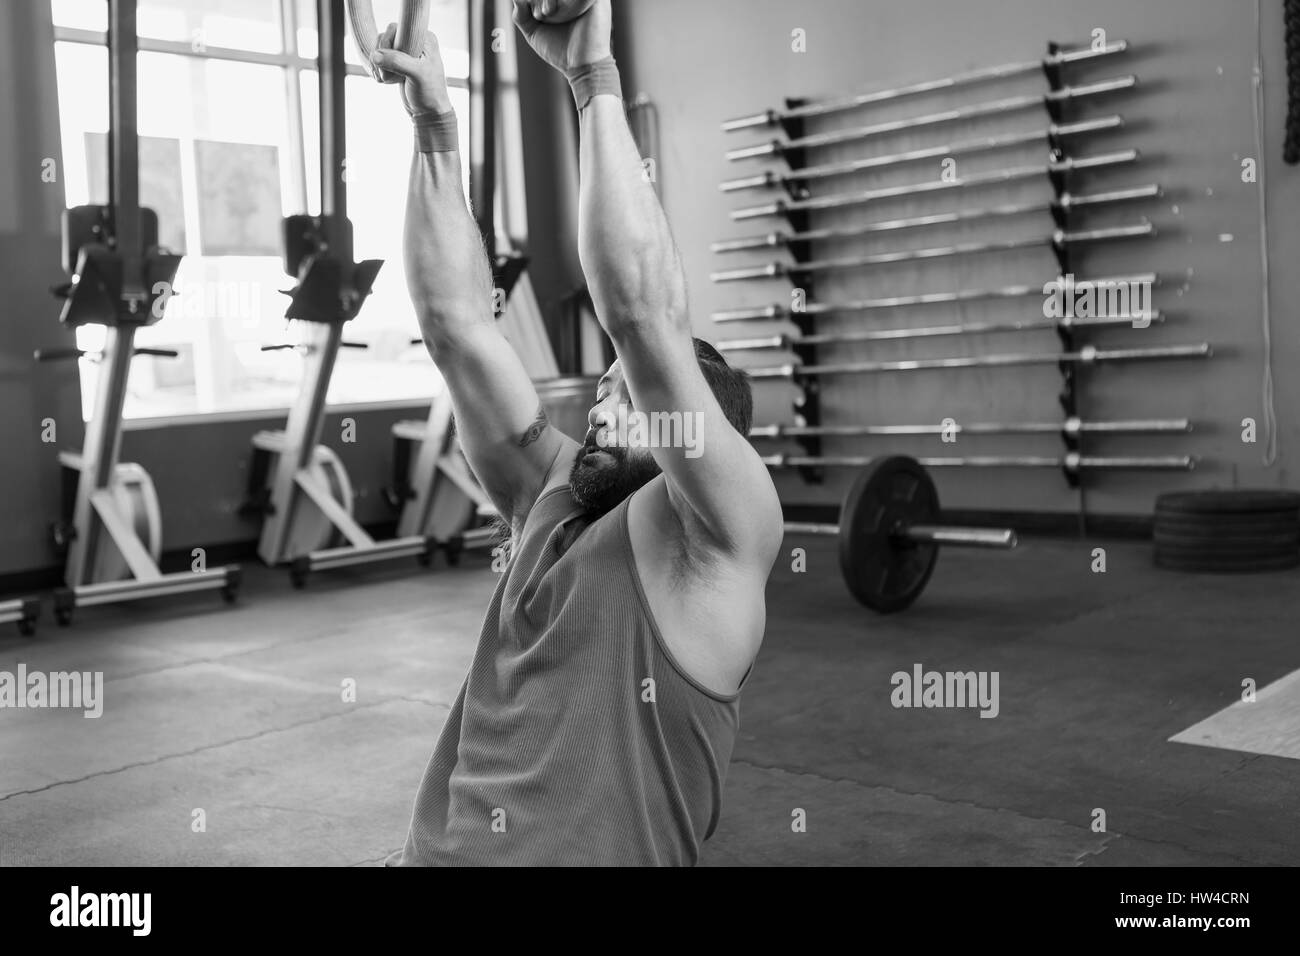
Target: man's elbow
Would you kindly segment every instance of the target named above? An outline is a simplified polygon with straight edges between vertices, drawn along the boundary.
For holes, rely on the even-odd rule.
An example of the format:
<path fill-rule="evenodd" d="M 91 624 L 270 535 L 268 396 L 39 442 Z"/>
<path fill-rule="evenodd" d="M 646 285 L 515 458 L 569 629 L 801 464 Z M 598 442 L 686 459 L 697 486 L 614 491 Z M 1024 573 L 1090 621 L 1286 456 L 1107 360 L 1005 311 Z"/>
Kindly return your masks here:
<path fill-rule="evenodd" d="M 448 355 L 472 348 L 477 337 L 484 328 L 491 329 L 494 325 L 489 311 L 468 302 L 456 303 L 445 300 L 435 302 L 417 303 L 417 317 L 423 341 L 437 364 Z"/>
<path fill-rule="evenodd" d="M 606 331 L 616 345 L 638 341 L 658 340 L 667 337 L 678 337 L 691 334 L 693 330 L 685 310 L 676 310 L 653 300 L 640 302 L 630 301 L 605 309 L 606 316 L 601 319 Z"/>

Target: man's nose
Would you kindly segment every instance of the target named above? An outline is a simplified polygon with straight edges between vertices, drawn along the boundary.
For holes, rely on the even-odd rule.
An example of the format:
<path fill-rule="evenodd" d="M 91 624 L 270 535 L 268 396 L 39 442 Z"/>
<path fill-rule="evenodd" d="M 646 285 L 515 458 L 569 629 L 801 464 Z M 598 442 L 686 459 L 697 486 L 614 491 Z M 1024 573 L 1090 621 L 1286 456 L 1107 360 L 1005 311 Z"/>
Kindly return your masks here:
<path fill-rule="evenodd" d="M 607 442 L 614 439 L 617 433 L 616 427 L 617 419 L 613 412 L 604 406 L 598 405 L 591 409 L 588 416 L 589 428 L 588 437 L 589 441 L 595 441 L 603 436 Z"/>

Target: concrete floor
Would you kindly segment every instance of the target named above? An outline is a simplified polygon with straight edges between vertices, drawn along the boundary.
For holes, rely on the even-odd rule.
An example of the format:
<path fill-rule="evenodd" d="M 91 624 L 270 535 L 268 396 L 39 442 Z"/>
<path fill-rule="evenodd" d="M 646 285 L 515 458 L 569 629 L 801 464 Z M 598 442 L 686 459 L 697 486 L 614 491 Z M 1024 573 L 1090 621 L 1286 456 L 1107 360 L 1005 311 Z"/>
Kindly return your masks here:
<path fill-rule="evenodd" d="M 705 865 L 833 864 L 1166 865 L 1300 864 L 1300 760 L 1167 742 L 1168 738 L 1235 701 L 1246 676 L 1262 688 L 1300 666 L 1300 581 L 1295 573 L 1234 577 L 1180 575 L 1151 568 L 1147 543 L 1107 542 L 1108 573 L 1090 572 L 1092 543 L 1027 540 L 1012 554 L 944 553 L 926 595 L 907 613 L 883 619 L 859 609 L 840 584 L 832 542 L 808 539 L 809 571 L 799 575 L 780 565 L 770 585 L 768 637 L 742 703 L 741 734 L 729 773 L 723 822 L 703 852 Z M 82 611 L 72 629 L 57 629 L 47 615 L 35 641 L 0 631 L 0 670 L 103 670 L 107 704 L 100 720 L 58 710 L 0 710 L 0 865 L 199 864 L 374 865 L 402 843 L 417 782 L 466 669 L 494 576 L 481 555 L 459 568 L 424 572 L 407 565 L 320 574 L 299 594 L 280 573 L 250 568 L 243 601 L 232 609 L 205 595 Z M 1001 713 L 983 720 L 972 710 L 894 709 L 889 675 L 917 663 L 928 669 L 999 671 Z M 1093 808 L 1106 810 L 1106 833 L 1092 832 Z M 791 832 L 796 807 L 807 812 L 807 832 Z M 342 702 L 341 685 L 356 680 L 356 703 Z M 191 829 L 198 807 L 206 816 L 206 833 Z"/>

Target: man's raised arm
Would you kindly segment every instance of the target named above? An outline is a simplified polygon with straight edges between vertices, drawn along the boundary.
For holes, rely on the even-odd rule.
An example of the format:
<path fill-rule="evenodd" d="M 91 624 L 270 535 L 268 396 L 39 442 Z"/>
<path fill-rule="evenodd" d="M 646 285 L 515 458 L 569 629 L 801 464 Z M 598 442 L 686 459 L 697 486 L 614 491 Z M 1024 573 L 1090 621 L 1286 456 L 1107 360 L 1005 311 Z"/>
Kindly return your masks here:
<path fill-rule="evenodd" d="M 773 556 L 780 540 L 780 507 L 770 477 L 755 450 L 728 422 L 699 367 L 692 336 L 683 269 L 664 214 L 627 125 L 616 68 L 610 55 L 610 0 L 597 0 L 589 11 L 570 23 L 548 24 L 534 18 L 534 3 L 515 0 L 515 21 L 536 51 L 569 78 L 581 117 L 579 252 L 600 323 L 614 342 L 636 411 L 699 415 L 703 440 L 699 455 L 681 447 L 651 447 L 651 451 L 666 476 L 671 504 L 687 530 L 729 554 L 761 555 L 758 564 Z"/>
<path fill-rule="evenodd" d="M 502 516 L 516 525 L 522 520 L 564 450 L 577 444 L 549 425 L 526 369 L 495 325 L 491 274 L 483 243 L 464 198 L 456 119 L 450 102 L 436 39 L 428 34 L 424 55 L 417 59 L 391 49 L 396 26 L 390 26 L 381 38 L 373 61 L 385 71 L 403 77 L 403 99 L 414 125 L 415 151 L 411 166 L 404 232 L 404 255 L 408 286 L 427 348 L 447 383 L 452 400 L 461 445 L 474 472 Z"/>

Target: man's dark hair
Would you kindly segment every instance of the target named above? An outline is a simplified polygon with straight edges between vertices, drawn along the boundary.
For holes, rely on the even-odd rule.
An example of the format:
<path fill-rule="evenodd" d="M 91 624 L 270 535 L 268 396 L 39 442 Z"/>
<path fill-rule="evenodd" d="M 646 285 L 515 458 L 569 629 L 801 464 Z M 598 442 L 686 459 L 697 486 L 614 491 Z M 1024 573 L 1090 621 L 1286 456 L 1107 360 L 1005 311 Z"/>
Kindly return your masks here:
<path fill-rule="evenodd" d="M 730 366 L 722 355 L 709 343 L 699 338 L 693 338 L 696 356 L 701 370 L 712 392 L 727 420 L 742 436 L 747 437 L 752 426 L 753 414 L 753 397 L 749 377 L 743 370 Z"/>

